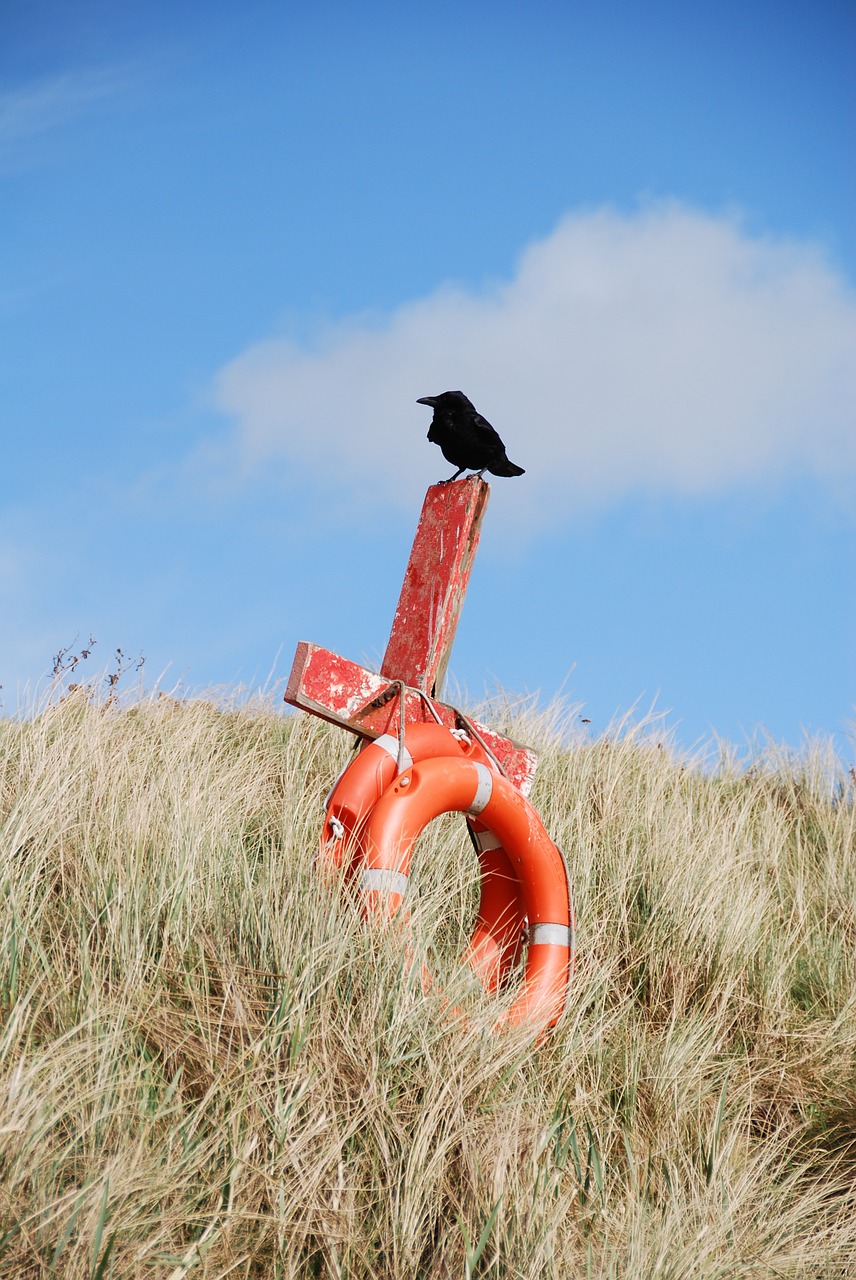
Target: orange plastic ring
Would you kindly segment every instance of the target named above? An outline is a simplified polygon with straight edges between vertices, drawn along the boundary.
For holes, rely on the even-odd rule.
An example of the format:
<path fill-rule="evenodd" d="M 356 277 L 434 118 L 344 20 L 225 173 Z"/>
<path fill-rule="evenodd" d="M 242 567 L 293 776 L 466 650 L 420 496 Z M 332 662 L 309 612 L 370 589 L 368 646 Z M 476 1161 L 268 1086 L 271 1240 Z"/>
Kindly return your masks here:
<path fill-rule="evenodd" d="M 489 993 L 498 989 L 518 959 L 523 943 L 526 918 L 519 881 L 498 839 L 475 818 L 468 818 L 468 827 L 480 864 L 481 897 L 472 937 L 462 958 Z M 344 872 L 346 880 L 352 880 L 365 860 L 360 838 L 367 819 L 383 793 L 398 774 L 399 737 L 390 733 L 365 744 L 348 766 L 341 772 L 326 800 L 326 813 L 318 859 L 323 871 Z M 467 757 L 494 768 L 485 751 L 465 733 L 452 731 L 432 721 L 409 724 L 405 731 L 403 764 L 407 767 L 424 759 L 440 756 Z"/>
<path fill-rule="evenodd" d="M 494 836 L 504 861 L 500 866 L 506 886 L 497 876 L 483 876 L 479 923 L 466 955 L 490 989 L 496 986 L 510 964 L 509 901 L 518 927 L 521 911 L 528 922 L 528 952 L 521 991 L 497 1026 L 526 1024 L 542 1029 L 554 1026 L 563 1012 L 573 971 L 575 922 L 569 879 L 563 856 L 549 836 L 533 806 L 509 782 L 480 759 L 469 758 L 460 752 L 422 759 L 396 777 L 380 795 L 360 830 L 359 845 L 364 859 L 359 882 L 369 918 L 391 918 L 401 909 L 415 840 L 429 822 L 444 812 L 463 812 Z"/>
<path fill-rule="evenodd" d="M 399 738 L 392 734 L 385 734 L 365 744 L 336 780 L 325 802 L 326 815 L 321 837 L 320 859 L 326 867 L 344 869 L 350 876 L 361 860 L 359 838 L 364 824 L 383 793 L 398 774 Z M 405 730 L 403 768 L 427 758 L 451 755 L 471 755 L 485 763 L 488 758 L 476 742 L 455 736 L 450 729 L 434 721 L 409 724 Z"/>

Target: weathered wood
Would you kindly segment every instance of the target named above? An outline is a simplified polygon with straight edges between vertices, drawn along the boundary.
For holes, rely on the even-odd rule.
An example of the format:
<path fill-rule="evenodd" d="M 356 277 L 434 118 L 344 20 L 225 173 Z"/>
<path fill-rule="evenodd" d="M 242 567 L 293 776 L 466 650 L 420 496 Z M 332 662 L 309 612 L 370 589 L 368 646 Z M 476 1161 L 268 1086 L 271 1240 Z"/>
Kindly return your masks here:
<path fill-rule="evenodd" d="M 460 712 L 433 696 L 442 684 L 470 575 L 490 488 L 479 476 L 471 476 L 458 482 L 431 486 L 426 494 L 380 674 L 374 673 L 319 646 L 302 641 L 298 646 L 285 696 L 287 702 L 368 739 L 387 733 L 398 733 L 402 717 L 405 725 L 437 718 L 451 729 L 462 727 Z M 525 795 L 529 793 L 537 762 L 536 752 L 476 722 L 468 722 L 499 762 L 511 781 Z"/>
<path fill-rule="evenodd" d="M 391 679 L 398 679 L 431 695 L 440 690 L 447 666 L 479 539 L 481 525 L 490 492 L 490 486 L 476 475 L 454 483 L 436 484 L 428 489 L 408 562 L 387 648 L 381 666 L 381 675 Z"/>
<path fill-rule="evenodd" d="M 374 738 L 384 733 L 398 733 L 401 707 L 400 687 L 390 681 L 398 678 L 374 673 L 319 646 L 306 642 L 299 642 L 285 695 L 285 701 L 364 737 Z M 528 795 L 537 764 L 537 755 L 534 750 L 519 744 L 476 721 L 472 721 L 478 733 L 502 765 L 512 782 L 524 795 Z M 422 696 L 411 689 L 405 691 L 404 708 L 405 724 L 434 719 Z M 440 720 L 450 728 L 458 727 L 459 722 L 454 708 L 431 698 L 431 704 Z"/>

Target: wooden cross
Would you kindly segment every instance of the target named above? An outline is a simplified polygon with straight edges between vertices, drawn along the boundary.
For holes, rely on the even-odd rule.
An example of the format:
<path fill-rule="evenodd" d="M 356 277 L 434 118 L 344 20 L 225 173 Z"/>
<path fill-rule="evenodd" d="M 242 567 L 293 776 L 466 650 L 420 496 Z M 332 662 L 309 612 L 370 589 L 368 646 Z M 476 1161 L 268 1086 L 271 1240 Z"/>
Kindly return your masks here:
<path fill-rule="evenodd" d="M 500 763 L 510 780 L 526 796 L 536 769 L 537 753 L 478 723 L 436 698 L 447 666 L 476 551 L 491 486 L 475 474 L 457 482 L 436 484 L 427 490 L 380 673 L 375 673 L 307 641 L 298 644 L 284 701 L 369 739 L 388 733 L 397 734 L 401 724 L 437 719 L 450 728 L 472 728 Z"/>

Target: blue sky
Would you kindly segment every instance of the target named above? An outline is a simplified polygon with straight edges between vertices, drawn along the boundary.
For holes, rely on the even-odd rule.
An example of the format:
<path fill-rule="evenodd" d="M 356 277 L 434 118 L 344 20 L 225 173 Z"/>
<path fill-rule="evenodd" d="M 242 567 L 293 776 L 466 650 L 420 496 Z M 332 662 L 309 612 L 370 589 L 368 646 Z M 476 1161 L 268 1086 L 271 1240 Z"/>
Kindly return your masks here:
<path fill-rule="evenodd" d="M 3 463 L 0 469 L 0 683 L 7 710 L 47 669 L 60 646 L 98 639 L 90 664 L 105 665 L 116 648 L 146 657 L 145 679 L 195 690 L 286 676 L 297 640 L 310 639 L 370 665 L 382 656 L 423 492 L 450 469 L 425 437 L 430 414 L 416 398 L 460 386 L 496 426 L 525 477 L 496 481 L 449 673 L 471 701 L 496 686 L 550 700 L 560 688 L 600 732 L 620 713 L 657 703 L 683 745 L 718 735 L 739 745 L 760 731 L 797 746 L 806 732 L 832 734 L 849 759 L 856 692 L 856 179 L 854 175 L 856 10 L 843 3 L 435 3 L 52 3 L 6 0 L 0 20 L 0 315 L 3 327 Z"/>

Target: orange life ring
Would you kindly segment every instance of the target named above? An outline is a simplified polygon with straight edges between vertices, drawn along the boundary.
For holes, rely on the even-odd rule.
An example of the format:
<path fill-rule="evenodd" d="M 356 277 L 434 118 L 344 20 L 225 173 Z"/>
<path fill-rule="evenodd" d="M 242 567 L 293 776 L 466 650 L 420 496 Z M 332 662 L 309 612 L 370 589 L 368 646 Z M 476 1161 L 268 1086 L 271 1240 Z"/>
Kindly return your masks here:
<path fill-rule="evenodd" d="M 526 918 L 519 881 L 498 839 L 474 818 L 468 818 L 468 827 L 480 864 L 480 901 L 472 936 L 462 958 L 488 992 L 497 991 L 517 960 L 523 944 Z M 352 762 L 340 773 L 325 802 L 326 814 L 318 859 L 325 870 L 344 872 L 345 879 L 352 882 L 364 860 L 361 836 L 365 823 L 384 791 L 397 775 L 401 744 L 397 736 L 386 734 L 364 745 Z M 403 760 L 405 768 L 424 759 L 445 756 L 469 758 L 495 769 L 486 752 L 463 731 L 453 731 L 433 721 L 412 723 L 406 727 Z"/>
<path fill-rule="evenodd" d="M 518 928 L 522 912 L 528 921 L 528 950 L 524 978 L 520 993 L 498 1025 L 534 1024 L 542 1030 L 555 1025 L 563 1011 L 573 970 L 575 922 L 568 874 L 561 852 L 551 840 L 534 808 L 512 784 L 481 760 L 469 758 L 460 752 L 422 759 L 397 776 L 380 795 L 364 823 L 359 839 L 363 860 L 359 882 L 369 917 L 391 918 L 400 910 L 409 875 L 413 843 L 428 823 L 442 813 L 457 811 L 467 814 L 496 839 L 496 847 L 482 852 L 503 855 L 496 868 L 504 876 L 483 876 L 479 923 L 468 950 L 470 960 L 490 988 L 497 985 L 511 961 L 512 931 Z"/>
<path fill-rule="evenodd" d="M 467 823 L 480 865 L 480 901 L 472 936 L 462 958 L 488 992 L 496 991 L 516 962 L 522 949 L 526 924 L 526 912 L 519 879 L 498 837 L 475 818 L 467 817 Z"/>
<path fill-rule="evenodd" d="M 366 820 L 383 793 L 398 774 L 399 739 L 397 735 L 385 734 L 363 745 L 359 752 L 339 775 L 325 801 L 326 816 L 322 831 L 320 856 L 324 865 L 345 870 L 350 876 L 360 861 L 359 837 Z M 466 735 L 457 736 L 444 725 L 431 721 L 414 723 L 406 726 L 402 769 L 426 758 L 464 753 L 486 763 L 487 758 L 483 750 Z"/>

